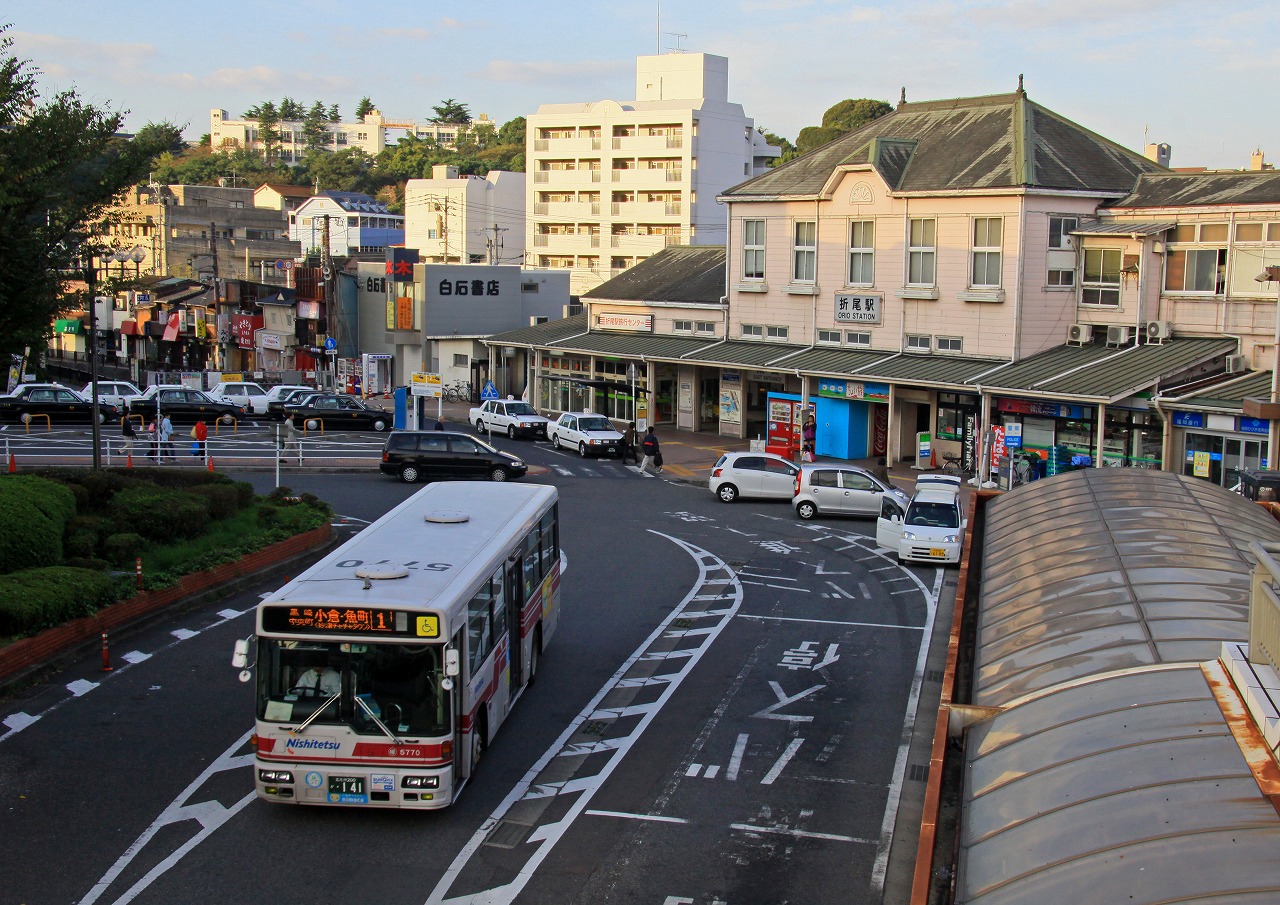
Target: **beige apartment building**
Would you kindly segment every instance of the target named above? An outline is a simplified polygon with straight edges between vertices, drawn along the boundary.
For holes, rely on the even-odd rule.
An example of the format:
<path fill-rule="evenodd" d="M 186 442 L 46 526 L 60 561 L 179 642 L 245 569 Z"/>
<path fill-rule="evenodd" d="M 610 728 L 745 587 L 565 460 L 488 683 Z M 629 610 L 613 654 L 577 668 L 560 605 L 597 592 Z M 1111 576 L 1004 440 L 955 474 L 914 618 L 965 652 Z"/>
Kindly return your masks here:
<path fill-rule="evenodd" d="M 460 175 L 457 166 L 434 166 L 431 179 L 409 179 L 405 187 L 405 246 L 419 251 L 423 263 L 457 263 L 520 264 L 524 261 L 526 235 L 524 210 L 526 175 L 518 172 L 490 171 L 486 176 Z"/>
<path fill-rule="evenodd" d="M 781 151 L 768 145 L 740 105 L 728 101 L 728 59 L 703 53 L 639 56 L 634 100 L 541 105 L 527 120 L 526 209 L 528 213 L 527 262 L 530 266 L 571 270 L 572 292 L 580 295 L 671 244 L 725 244 L 725 220 L 715 195 L 728 187 L 761 172 Z"/>

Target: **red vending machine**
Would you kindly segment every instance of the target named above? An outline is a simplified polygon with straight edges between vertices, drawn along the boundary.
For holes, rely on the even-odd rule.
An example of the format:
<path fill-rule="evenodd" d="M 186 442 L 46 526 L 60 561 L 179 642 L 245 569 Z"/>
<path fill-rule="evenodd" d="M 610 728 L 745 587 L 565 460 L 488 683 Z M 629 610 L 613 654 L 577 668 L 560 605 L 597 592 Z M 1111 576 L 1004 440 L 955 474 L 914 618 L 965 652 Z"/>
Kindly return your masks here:
<path fill-rule="evenodd" d="M 767 401 L 768 413 L 766 447 L 766 451 L 797 462 L 802 443 L 802 405 L 799 399 L 791 399 L 769 394 Z"/>

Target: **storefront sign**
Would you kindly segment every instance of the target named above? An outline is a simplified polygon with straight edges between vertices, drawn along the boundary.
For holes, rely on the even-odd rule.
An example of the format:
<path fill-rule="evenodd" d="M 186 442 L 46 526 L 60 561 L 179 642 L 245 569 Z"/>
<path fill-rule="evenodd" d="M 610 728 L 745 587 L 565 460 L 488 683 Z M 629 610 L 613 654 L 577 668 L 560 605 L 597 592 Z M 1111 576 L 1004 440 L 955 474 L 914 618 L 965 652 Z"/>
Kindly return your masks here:
<path fill-rule="evenodd" d="M 887 402 L 889 397 L 889 385 L 884 383 L 853 381 L 825 378 L 819 378 L 818 395 L 824 397 L 883 402 Z"/>
<path fill-rule="evenodd" d="M 479 279 L 458 279 L 454 280 L 442 279 L 438 285 L 438 294 L 443 297 L 448 296 L 497 296 L 501 295 L 500 281 L 496 279 L 485 280 Z"/>
<path fill-rule="evenodd" d="M 297 301 L 297 318 L 311 320 L 319 320 L 321 316 L 320 309 L 320 302 L 312 300 L 300 300 Z"/>
<path fill-rule="evenodd" d="M 610 330 L 642 331 L 653 332 L 653 315 L 614 313 L 605 312 L 596 315 L 596 325 L 597 329 Z"/>
<path fill-rule="evenodd" d="M 279 334 L 261 331 L 258 334 L 263 349 L 269 349 L 278 350 L 282 348 L 282 341 Z"/>
<path fill-rule="evenodd" d="M 1202 413 L 1182 412 L 1173 412 L 1172 422 L 1175 427 L 1201 429 L 1204 425 L 1204 417 Z"/>
<path fill-rule="evenodd" d="M 1005 435 L 1004 440 L 1005 446 L 1009 449 L 1020 449 L 1022 446 L 1022 424 L 1018 422 L 1011 422 L 1004 425 Z"/>
<path fill-rule="evenodd" d="M 249 350 L 254 348 L 254 331 L 264 327 L 264 317 L 251 315 L 231 314 L 229 320 L 230 334 L 239 348 Z"/>
<path fill-rule="evenodd" d="M 419 263 L 419 250 L 396 246 L 387 247 L 387 256 L 385 274 L 399 281 L 411 281 L 413 277 L 413 265 Z"/>
<path fill-rule="evenodd" d="M 840 323 L 850 323 L 881 324 L 881 297 L 872 295 L 835 294 L 835 322 Z"/>
<path fill-rule="evenodd" d="M 1206 478 L 1210 477 L 1211 469 L 1211 456 L 1209 452 L 1203 451 L 1198 451 L 1194 453 L 1193 464 L 1193 476 L 1201 478 Z"/>
<path fill-rule="evenodd" d="M 1084 419 L 1092 413 L 1092 408 L 1087 409 L 1082 406 L 1033 400 L 997 398 L 997 411 L 1037 415 L 1055 418 Z"/>
<path fill-rule="evenodd" d="M 1237 419 L 1236 430 L 1241 433 L 1246 433 L 1266 435 L 1269 433 L 1270 421 L 1266 419 L 1242 417 Z"/>
<path fill-rule="evenodd" d="M 412 330 L 414 325 L 413 322 L 413 299 L 410 297 L 398 297 L 396 300 L 396 328 L 400 330 Z"/>
<path fill-rule="evenodd" d="M 1007 455 L 1007 449 L 1005 441 L 1005 431 L 1003 427 L 997 425 L 992 428 L 992 436 L 990 464 L 993 469 L 998 468 L 1000 459 Z"/>

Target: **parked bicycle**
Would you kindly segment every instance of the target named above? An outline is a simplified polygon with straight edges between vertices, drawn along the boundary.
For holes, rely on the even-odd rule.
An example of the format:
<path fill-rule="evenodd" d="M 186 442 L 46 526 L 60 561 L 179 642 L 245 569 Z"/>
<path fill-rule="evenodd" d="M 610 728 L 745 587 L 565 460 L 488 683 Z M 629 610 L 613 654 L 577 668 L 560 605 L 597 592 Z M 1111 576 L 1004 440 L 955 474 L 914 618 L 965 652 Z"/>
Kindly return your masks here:
<path fill-rule="evenodd" d="M 444 400 L 447 402 L 469 402 L 473 401 L 472 390 L 470 384 L 465 381 L 459 380 L 453 384 L 446 386 L 443 390 Z"/>

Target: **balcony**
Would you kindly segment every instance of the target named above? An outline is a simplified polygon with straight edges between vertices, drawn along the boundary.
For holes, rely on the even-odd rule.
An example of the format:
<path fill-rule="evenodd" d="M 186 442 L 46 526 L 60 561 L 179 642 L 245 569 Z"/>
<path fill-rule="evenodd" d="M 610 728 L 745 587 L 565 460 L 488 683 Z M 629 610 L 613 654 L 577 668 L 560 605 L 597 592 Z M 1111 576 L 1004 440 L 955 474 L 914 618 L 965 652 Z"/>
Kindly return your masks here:
<path fill-rule="evenodd" d="M 616 184 L 651 185 L 683 181 L 683 169 L 645 168 L 647 169 L 612 169 L 612 182 Z"/>
<path fill-rule="evenodd" d="M 533 205 L 534 216 L 543 216 L 563 218 L 599 217 L 601 208 L 600 203 L 574 202 L 540 202 Z"/>
<path fill-rule="evenodd" d="M 684 145 L 684 140 L 682 135 L 665 136 L 661 135 L 651 136 L 616 136 L 612 138 L 612 148 L 617 151 L 628 151 L 647 152 L 683 149 Z"/>
<path fill-rule="evenodd" d="M 612 235 L 610 239 L 610 248 L 624 253 L 651 255 L 670 245 L 676 245 L 681 244 L 681 237 L 672 235 Z"/>
<path fill-rule="evenodd" d="M 601 170 L 574 169 L 576 170 L 540 170 L 533 173 L 535 184 L 552 185 L 578 185 L 590 182 L 602 182 Z"/>
<path fill-rule="evenodd" d="M 555 254 L 567 255 L 577 253 L 585 253 L 598 249 L 600 245 L 600 238 L 599 234 L 585 235 L 559 234 L 534 234 L 533 239 L 533 247 Z"/>
<path fill-rule="evenodd" d="M 602 144 L 602 139 L 598 137 L 568 137 L 564 138 L 544 139 L 534 139 L 534 153 L 543 153 L 548 152 L 560 155 L 567 155 L 591 151 L 600 151 Z"/>
<path fill-rule="evenodd" d="M 672 217 L 680 217 L 683 212 L 683 204 L 679 202 L 619 202 L 611 204 L 611 215 L 615 217 L 624 217 L 642 219 Z"/>

